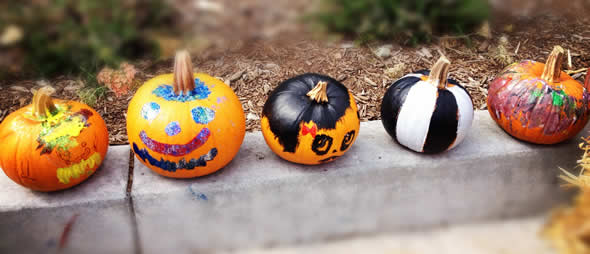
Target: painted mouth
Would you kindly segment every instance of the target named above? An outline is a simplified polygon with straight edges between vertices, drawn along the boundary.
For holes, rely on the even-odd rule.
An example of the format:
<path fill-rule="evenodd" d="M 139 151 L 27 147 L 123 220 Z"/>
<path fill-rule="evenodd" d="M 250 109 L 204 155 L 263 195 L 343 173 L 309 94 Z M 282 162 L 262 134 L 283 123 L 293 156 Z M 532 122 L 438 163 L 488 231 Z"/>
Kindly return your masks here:
<path fill-rule="evenodd" d="M 207 128 L 202 128 L 201 130 L 192 140 L 185 144 L 168 144 L 156 141 L 148 137 L 146 133 L 142 130 L 139 135 L 143 143 L 151 150 L 162 154 L 176 156 L 183 156 L 189 154 L 195 150 L 203 145 L 207 141 L 211 134 L 210 130 Z"/>
<path fill-rule="evenodd" d="M 341 156 L 331 156 L 331 157 L 324 159 L 318 161 L 321 163 L 323 163 L 332 161 Z"/>
<path fill-rule="evenodd" d="M 87 159 L 83 159 L 79 162 L 73 165 L 68 166 L 63 168 L 57 168 L 57 177 L 59 181 L 64 184 L 68 184 L 72 178 L 77 178 L 84 174 L 88 174 L 93 173 L 89 170 L 102 161 L 101 155 L 97 152 L 95 152 Z"/>
<path fill-rule="evenodd" d="M 183 158 L 178 162 L 174 162 L 166 160 L 162 158 L 158 159 L 152 157 L 146 149 L 139 149 L 137 144 L 133 143 L 133 150 L 145 163 L 146 161 L 153 166 L 155 166 L 169 172 L 174 172 L 181 169 L 192 170 L 198 167 L 203 167 L 207 165 L 207 162 L 213 160 L 216 156 L 218 152 L 216 148 L 212 148 L 208 153 L 203 155 L 198 158 L 194 158 L 188 161 Z"/>

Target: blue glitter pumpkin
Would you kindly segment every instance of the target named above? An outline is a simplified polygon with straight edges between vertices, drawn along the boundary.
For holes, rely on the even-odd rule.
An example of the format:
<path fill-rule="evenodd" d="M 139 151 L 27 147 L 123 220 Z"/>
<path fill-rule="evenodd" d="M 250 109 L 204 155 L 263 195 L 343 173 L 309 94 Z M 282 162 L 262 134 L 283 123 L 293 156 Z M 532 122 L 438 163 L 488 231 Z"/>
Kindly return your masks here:
<path fill-rule="evenodd" d="M 185 51 L 177 53 L 173 74 L 160 75 L 148 81 L 140 87 L 130 102 L 127 114 L 127 131 L 131 148 L 140 161 L 155 172 L 165 176 L 177 178 L 190 178 L 209 174 L 218 170 L 230 162 L 237 153 L 245 135 L 245 119 L 241 104 L 232 89 L 221 81 L 206 74 L 199 73 L 193 74 L 189 54 Z"/>

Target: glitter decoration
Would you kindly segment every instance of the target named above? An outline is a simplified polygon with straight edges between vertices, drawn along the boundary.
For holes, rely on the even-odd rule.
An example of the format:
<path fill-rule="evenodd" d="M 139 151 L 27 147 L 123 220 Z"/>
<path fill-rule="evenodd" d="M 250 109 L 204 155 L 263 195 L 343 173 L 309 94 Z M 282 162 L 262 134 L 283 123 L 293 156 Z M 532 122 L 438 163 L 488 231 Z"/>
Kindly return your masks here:
<path fill-rule="evenodd" d="M 177 121 L 173 121 L 166 126 L 165 130 L 166 134 L 170 136 L 174 136 L 180 133 L 181 131 L 181 129 L 179 124 Z"/>
<path fill-rule="evenodd" d="M 207 86 L 203 82 L 198 79 L 195 79 L 195 89 L 191 90 L 186 94 L 182 94 L 178 95 L 174 92 L 174 88 L 170 85 L 161 85 L 156 88 L 153 92 L 153 94 L 159 97 L 169 101 L 188 102 L 188 101 L 201 100 L 208 98 L 211 92 Z"/>
<path fill-rule="evenodd" d="M 211 109 L 203 107 L 197 106 L 191 110 L 192 116 L 194 121 L 198 124 L 207 124 L 213 120 L 215 116 L 215 112 Z"/>
<path fill-rule="evenodd" d="M 150 121 L 154 119 L 155 119 L 159 112 L 160 108 L 159 104 L 158 104 L 154 102 L 148 102 L 142 107 L 141 114 L 143 118 Z"/>
<path fill-rule="evenodd" d="M 63 151 L 78 145 L 75 137 L 79 136 L 80 134 L 85 128 L 90 126 L 88 120 L 93 114 L 90 110 L 82 109 L 80 111 L 73 113 L 69 111 L 57 109 L 61 111 L 51 117 L 41 121 L 42 128 L 37 140 L 39 145 L 36 149 L 42 148 L 40 155 L 51 153 L 55 147 L 56 147 Z"/>
<path fill-rule="evenodd" d="M 216 156 L 218 152 L 217 148 L 213 148 L 206 154 L 202 155 L 198 158 L 193 158 L 188 161 L 183 157 L 179 162 L 175 162 L 163 159 L 164 158 L 157 159 L 150 155 L 146 149 L 139 149 L 137 144 L 133 143 L 133 148 L 135 153 L 146 163 L 146 161 L 152 165 L 162 169 L 163 170 L 171 172 L 176 172 L 176 170 L 184 169 L 187 170 L 192 170 L 197 167 L 203 167 L 207 166 L 207 162 L 213 160 Z"/>
<path fill-rule="evenodd" d="M 152 139 L 147 136 L 146 132 L 142 130 L 139 135 L 143 143 L 152 151 L 167 155 L 178 156 L 183 156 L 188 154 L 192 152 L 196 149 L 202 146 L 208 139 L 211 133 L 208 128 L 203 128 L 192 140 L 185 144 L 168 144 L 159 142 Z"/>

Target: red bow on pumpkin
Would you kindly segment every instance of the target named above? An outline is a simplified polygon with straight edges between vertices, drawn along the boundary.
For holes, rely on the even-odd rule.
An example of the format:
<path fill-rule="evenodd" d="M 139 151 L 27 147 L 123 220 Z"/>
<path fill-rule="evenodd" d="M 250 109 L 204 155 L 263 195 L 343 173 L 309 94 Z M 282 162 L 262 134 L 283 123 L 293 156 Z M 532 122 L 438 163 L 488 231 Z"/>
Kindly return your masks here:
<path fill-rule="evenodd" d="M 315 137 L 317 132 L 317 128 L 316 125 L 314 125 L 310 128 L 304 125 L 303 124 L 302 131 L 302 135 L 304 135 L 311 134 L 314 139 Z"/>

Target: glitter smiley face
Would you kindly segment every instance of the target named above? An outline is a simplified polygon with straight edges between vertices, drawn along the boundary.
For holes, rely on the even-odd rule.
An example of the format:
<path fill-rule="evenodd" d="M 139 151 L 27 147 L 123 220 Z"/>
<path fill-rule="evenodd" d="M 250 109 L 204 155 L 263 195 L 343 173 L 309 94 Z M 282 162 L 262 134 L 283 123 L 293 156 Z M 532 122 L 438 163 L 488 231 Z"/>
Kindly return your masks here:
<path fill-rule="evenodd" d="M 182 74 L 181 64 L 176 63 L 175 68 L 175 74 L 161 75 L 150 80 L 140 87 L 131 101 L 127 113 L 127 130 L 131 148 L 141 162 L 154 171 L 165 176 L 179 178 L 190 178 L 209 174 L 218 170 L 230 162 L 237 153 L 245 134 L 245 120 L 240 102 L 231 89 L 221 81 L 205 74 Z"/>

